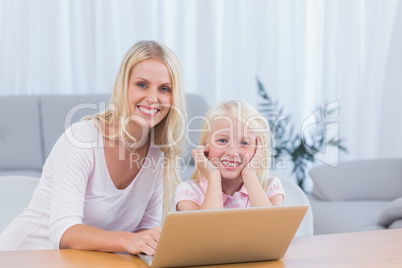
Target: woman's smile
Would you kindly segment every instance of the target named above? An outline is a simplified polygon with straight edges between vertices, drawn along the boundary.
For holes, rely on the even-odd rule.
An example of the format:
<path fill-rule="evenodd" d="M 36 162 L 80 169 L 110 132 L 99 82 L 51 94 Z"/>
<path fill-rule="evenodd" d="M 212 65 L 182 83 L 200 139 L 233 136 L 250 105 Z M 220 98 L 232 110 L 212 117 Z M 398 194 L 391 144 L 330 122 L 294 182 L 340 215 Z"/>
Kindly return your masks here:
<path fill-rule="evenodd" d="M 153 108 L 149 106 L 138 105 L 137 108 L 139 109 L 142 114 L 146 115 L 153 116 L 157 113 L 161 111 L 159 110 L 161 109 Z"/>

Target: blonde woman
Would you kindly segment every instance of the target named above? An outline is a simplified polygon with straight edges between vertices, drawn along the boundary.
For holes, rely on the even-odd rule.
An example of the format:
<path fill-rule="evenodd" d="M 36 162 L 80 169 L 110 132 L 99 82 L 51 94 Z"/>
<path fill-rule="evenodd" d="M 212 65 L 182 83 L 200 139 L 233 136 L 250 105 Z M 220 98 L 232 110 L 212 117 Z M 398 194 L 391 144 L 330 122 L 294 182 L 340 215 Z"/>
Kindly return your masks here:
<path fill-rule="evenodd" d="M 196 166 L 190 181 L 181 183 L 177 188 L 175 196 L 175 202 L 176 210 L 182 211 L 187 210 L 212 209 L 282 205 L 284 198 L 284 191 L 278 178 L 268 176 L 269 166 L 269 125 L 265 118 L 258 113 L 253 107 L 243 101 L 226 101 L 211 108 L 205 118 L 200 139 L 200 146 L 192 151 Z"/>
<path fill-rule="evenodd" d="M 152 255 L 156 247 L 160 233 L 160 226 L 163 210 L 168 211 L 172 193 L 178 181 L 174 163 L 182 151 L 183 145 L 180 130 L 184 130 L 184 103 L 180 65 L 174 53 L 167 47 L 154 41 L 141 41 L 134 45 L 127 53 L 121 65 L 114 87 L 109 108 L 102 114 L 90 117 L 72 125 L 58 140 L 45 163 L 39 185 L 28 208 L 10 224 L 0 237 L 0 250 L 23 250 L 68 248 L 114 252 L 126 251 L 135 254 L 141 252 Z"/>

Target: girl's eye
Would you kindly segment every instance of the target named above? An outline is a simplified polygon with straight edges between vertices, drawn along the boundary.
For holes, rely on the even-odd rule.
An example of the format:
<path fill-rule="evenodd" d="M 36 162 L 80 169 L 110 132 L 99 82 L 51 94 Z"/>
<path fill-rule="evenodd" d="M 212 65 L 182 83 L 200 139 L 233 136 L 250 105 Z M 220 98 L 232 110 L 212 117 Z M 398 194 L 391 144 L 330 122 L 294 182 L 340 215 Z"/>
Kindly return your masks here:
<path fill-rule="evenodd" d="M 164 92 L 170 92 L 170 88 L 168 87 L 162 87 L 160 90 Z"/>
<path fill-rule="evenodd" d="M 242 141 L 241 144 L 241 145 L 248 146 L 249 144 L 250 143 L 246 141 Z"/>
<path fill-rule="evenodd" d="M 144 83 L 137 83 L 137 86 L 141 88 L 146 88 L 146 84 Z"/>
<path fill-rule="evenodd" d="M 221 138 L 223 139 L 220 139 L 216 140 L 220 143 L 226 143 L 227 141 L 228 140 Z"/>

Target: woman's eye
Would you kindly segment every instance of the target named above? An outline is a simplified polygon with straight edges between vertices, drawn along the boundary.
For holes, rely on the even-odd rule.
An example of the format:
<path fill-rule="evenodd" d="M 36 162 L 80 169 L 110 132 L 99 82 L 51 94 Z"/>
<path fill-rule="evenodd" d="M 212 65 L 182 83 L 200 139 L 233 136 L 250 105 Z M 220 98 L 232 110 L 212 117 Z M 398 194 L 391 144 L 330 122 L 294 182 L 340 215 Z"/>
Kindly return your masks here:
<path fill-rule="evenodd" d="M 217 141 L 220 143 L 225 143 L 228 141 L 225 139 L 218 139 Z"/>
<path fill-rule="evenodd" d="M 165 92 L 170 92 L 170 88 L 168 87 L 163 87 L 159 89 L 162 91 Z"/>
<path fill-rule="evenodd" d="M 242 141 L 241 144 L 241 145 L 248 146 L 249 144 L 250 143 L 246 141 Z"/>
<path fill-rule="evenodd" d="M 137 86 L 141 88 L 146 88 L 146 84 L 144 83 L 137 83 Z"/>

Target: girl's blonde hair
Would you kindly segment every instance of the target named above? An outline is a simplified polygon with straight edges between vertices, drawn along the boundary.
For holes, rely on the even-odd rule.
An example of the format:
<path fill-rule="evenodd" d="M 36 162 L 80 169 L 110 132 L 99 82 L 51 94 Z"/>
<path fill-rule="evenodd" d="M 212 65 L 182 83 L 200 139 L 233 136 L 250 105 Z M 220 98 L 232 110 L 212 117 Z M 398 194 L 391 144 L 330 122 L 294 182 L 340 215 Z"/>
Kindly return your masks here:
<path fill-rule="evenodd" d="M 213 126 L 214 120 L 221 118 L 225 116 L 239 121 L 251 130 L 254 130 L 261 137 L 262 143 L 258 146 L 262 146 L 263 153 L 263 157 L 261 160 L 261 168 L 258 170 L 257 175 L 259 181 L 265 191 L 268 183 L 269 168 L 270 134 L 269 123 L 256 109 L 246 102 L 237 100 L 231 100 L 222 102 L 212 107 L 207 113 L 204 119 L 199 144 L 201 145 L 205 145 L 210 135 Z M 195 168 L 190 180 L 197 181 L 200 179 L 201 175 L 200 171 L 196 168 Z"/>
<path fill-rule="evenodd" d="M 166 117 L 158 124 L 151 129 L 151 138 L 153 143 L 160 148 L 164 154 L 162 166 L 164 169 L 163 177 L 164 183 L 164 193 L 163 212 L 164 217 L 170 210 L 172 197 L 179 182 L 178 174 L 176 169 L 178 158 L 183 153 L 184 145 L 183 132 L 185 128 L 185 119 L 186 115 L 184 97 L 182 86 L 182 74 L 180 64 L 177 58 L 171 49 L 164 45 L 155 41 L 140 41 L 132 46 L 125 56 L 121 64 L 115 83 L 108 109 L 104 113 L 97 115 L 85 118 L 94 121 L 98 129 L 105 138 L 122 140 L 125 145 L 130 149 L 126 142 L 127 140 L 134 141 L 134 147 L 136 140 L 130 133 L 128 126 L 128 122 L 130 122 L 130 111 L 128 97 L 129 80 L 132 69 L 138 64 L 147 59 L 155 59 L 165 63 L 170 72 L 172 81 L 172 103 L 169 111 Z M 100 129 L 99 121 L 103 121 L 106 126 L 111 126 L 117 129 L 115 135 L 108 135 Z"/>

